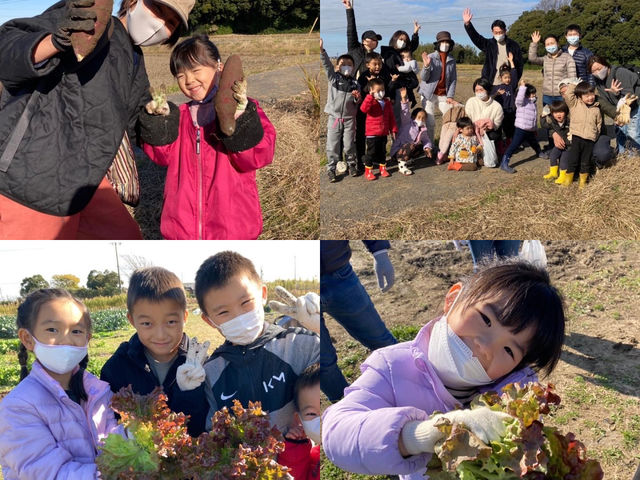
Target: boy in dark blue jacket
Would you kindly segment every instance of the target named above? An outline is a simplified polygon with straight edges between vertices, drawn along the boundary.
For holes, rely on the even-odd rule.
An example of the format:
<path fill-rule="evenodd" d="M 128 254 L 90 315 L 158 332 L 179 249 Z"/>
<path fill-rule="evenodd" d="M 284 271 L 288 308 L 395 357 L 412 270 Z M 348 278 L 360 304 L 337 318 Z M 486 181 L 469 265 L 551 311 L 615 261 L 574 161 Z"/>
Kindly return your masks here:
<path fill-rule="evenodd" d="M 191 340 L 182 332 L 187 319 L 186 298 L 182 284 L 176 275 L 161 267 L 150 267 L 136 270 L 130 280 L 127 296 L 128 319 L 137 331 L 128 342 L 123 342 L 102 369 L 100 378 L 109 383 L 113 393 L 130 384 L 135 393 L 144 395 L 150 393 L 156 386 L 162 386 L 170 409 L 190 416 L 187 426 L 190 435 L 197 436 L 204 431 L 208 409 L 204 383 L 204 371 L 200 364 L 205 360 L 209 343 L 199 344 L 195 338 Z M 191 378 L 194 372 L 202 377 L 198 382 Z"/>

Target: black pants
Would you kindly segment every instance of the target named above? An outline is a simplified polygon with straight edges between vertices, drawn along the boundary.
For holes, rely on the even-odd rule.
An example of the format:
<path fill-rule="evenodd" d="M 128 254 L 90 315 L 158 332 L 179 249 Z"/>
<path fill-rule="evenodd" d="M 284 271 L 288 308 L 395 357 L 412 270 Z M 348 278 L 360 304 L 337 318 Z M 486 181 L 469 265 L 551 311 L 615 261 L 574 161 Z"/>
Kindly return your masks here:
<path fill-rule="evenodd" d="M 512 139 L 514 135 L 515 129 L 515 111 L 513 112 L 504 112 L 503 120 L 501 126 L 503 133 L 504 131 L 505 138 Z"/>
<path fill-rule="evenodd" d="M 568 164 L 567 173 L 574 173 L 578 171 L 581 173 L 592 173 L 595 169 L 595 164 L 592 155 L 593 149 L 595 142 L 573 135 L 569 149 L 568 156 Z"/>
<path fill-rule="evenodd" d="M 386 165 L 386 150 L 387 136 L 375 136 L 377 137 L 366 138 L 366 153 L 364 159 L 365 167 L 373 167 L 374 164 L 381 165 Z"/>
<path fill-rule="evenodd" d="M 363 163 L 363 159 L 365 154 L 366 148 L 365 137 L 365 132 L 366 114 L 364 113 L 358 108 L 356 116 L 356 159 L 358 170 L 362 171 Z"/>

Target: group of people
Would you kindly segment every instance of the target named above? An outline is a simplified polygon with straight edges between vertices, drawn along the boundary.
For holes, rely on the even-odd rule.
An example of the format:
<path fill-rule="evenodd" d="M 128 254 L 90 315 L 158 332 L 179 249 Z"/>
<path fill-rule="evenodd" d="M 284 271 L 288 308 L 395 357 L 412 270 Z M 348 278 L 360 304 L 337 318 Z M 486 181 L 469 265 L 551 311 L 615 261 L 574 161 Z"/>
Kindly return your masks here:
<path fill-rule="evenodd" d="M 538 114 L 539 94 L 530 79 L 523 77 L 524 60 L 520 46 L 507 35 L 506 23 L 496 19 L 491 26 L 492 36 L 486 39 L 474 28 L 470 8 L 463 11 L 464 27 L 471 41 L 485 56 L 481 76 L 473 82 L 473 96 L 462 105 L 455 98 L 457 82 L 456 61 L 451 53 L 455 43 L 448 31 L 437 32 L 432 53 L 423 52 L 421 70 L 412 55 L 418 49 L 420 25 L 415 21 L 412 36 L 401 30 L 394 33 L 387 46 L 382 46 L 379 54 L 375 50 L 383 37 L 370 29 L 358 39 L 353 8 L 350 0 L 342 0 L 347 14 L 347 53 L 339 56 L 335 68 L 325 50 L 321 48 L 324 67 L 329 78 L 329 94 L 325 112 L 329 115 L 327 139 L 327 168 L 330 182 L 338 181 L 342 170 L 355 177 L 363 173 L 367 180 L 376 180 L 375 167 L 383 178 L 390 176 L 387 166 L 388 158 L 397 161 L 400 174 L 411 175 L 416 157 L 426 156 L 439 165 L 448 161 L 448 170 L 476 170 L 478 166 L 500 167 L 506 173 L 516 173 L 510 162 L 513 154 L 528 143 L 537 156 L 550 159 L 550 170 L 544 177 L 567 187 L 579 176 L 581 189 L 597 168 L 609 164 L 613 157 L 629 148 L 640 149 L 640 120 L 637 98 L 640 93 L 640 81 L 634 69 L 611 65 L 603 56 L 595 55 L 581 43 L 582 33 L 579 25 L 569 24 L 564 33 L 566 45 L 554 34 L 541 35 L 538 31 L 532 32 L 527 61 L 542 66 L 542 111 Z M 614 151 L 603 120 L 604 115 L 614 119 L 617 145 Z M 444 116 L 436 155 L 434 144 L 436 106 Z M 549 144 L 542 148 L 538 143 L 538 122 L 548 133 Z M 541 40 L 546 51 L 542 57 L 537 54 Z M 388 157 L 387 150 L 388 135 L 393 140 Z M 415 88 L 419 94 L 419 106 L 415 94 Z"/>
<path fill-rule="evenodd" d="M 235 252 L 224 251 L 206 259 L 196 273 L 195 292 L 203 321 L 220 332 L 226 341 L 208 356 L 209 341 L 201 343 L 183 333 L 188 314 L 186 297 L 182 283 L 176 275 L 160 266 L 136 270 L 131 277 L 127 292 L 127 316 L 136 333 L 119 347 L 103 366 L 99 379 L 87 371 L 89 342 L 92 329 L 90 313 L 82 301 L 63 289 L 42 289 L 30 293 L 17 309 L 21 382 L 0 402 L 0 462 L 5 480 L 24 478 L 63 478 L 100 479 L 95 462 L 97 448 L 109 433 L 127 436 L 110 407 L 111 394 L 130 384 L 134 393 L 147 394 L 162 385 L 170 410 L 188 415 L 188 433 L 195 437 L 210 429 L 213 413 L 224 407 L 232 408 L 234 399 L 246 407 L 249 401 L 260 401 L 271 422 L 285 437 L 285 450 L 278 456 L 278 462 L 289 467 L 294 478 L 302 480 L 319 480 L 320 406 L 320 341 L 318 333 L 299 327 L 284 328 L 265 322 L 264 313 L 267 291 L 251 261 Z M 36 355 L 30 371 L 27 366 L 29 351 Z M 314 313 L 319 318 L 319 304 Z"/>
<path fill-rule="evenodd" d="M 0 26 L 0 158 L 0 239 L 142 239 L 141 229 L 122 203 L 134 204 L 139 200 L 140 188 L 132 145 L 139 144 L 155 163 L 167 167 L 160 231 L 165 239 L 256 239 L 262 230 L 262 217 L 256 181 L 256 170 L 273 162 L 276 131 L 256 101 L 246 97 L 246 80 L 236 64 L 225 73 L 219 50 L 205 35 L 195 35 L 179 43 L 172 52 L 169 66 L 180 89 L 190 100 L 179 108 L 170 102 L 159 107 L 153 104 L 141 46 L 164 45 L 173 47 L 188 29 L 188 18 L 195 0 L 122 0 L 117 17 L 111 17 L 93 52 L 78 61 L 70 40 L 75 32 L 92 33 L 97 16 L 93 0 L 67 0 L 57 3 L 36 17 L 12 20 Z M 237 106 L 226 113 L 228 120 L 213 107 L 217 96 L 227 96 Z M 236 121 L 235 131 L 230 134 L 219 127 L 221 121 Z M 233 86 L 220 88 L 220 78 L 226 74 L 234 81 Z"/>

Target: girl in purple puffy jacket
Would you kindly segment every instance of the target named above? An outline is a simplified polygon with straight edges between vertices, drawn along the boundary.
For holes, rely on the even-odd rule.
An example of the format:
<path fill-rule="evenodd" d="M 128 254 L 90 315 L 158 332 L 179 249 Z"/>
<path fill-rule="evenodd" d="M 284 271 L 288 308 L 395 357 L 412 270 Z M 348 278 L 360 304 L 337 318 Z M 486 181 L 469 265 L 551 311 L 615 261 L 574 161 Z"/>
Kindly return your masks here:
<path fill-rule="evenodd" d="M 18 308 L 17 317 L 18 336 L 21 343 L 18 355 L 21 368 L 21 382 L 0 402 L 0 462 L 5 480 L 22 479 L 94 479 L 100 477 L 95 462 L 99 442 L 110 433 L 123 434 L 124 430 L 119 426 L 110 407 L 111 391 L 108 385 L 85 370 L 88 361 L 87 348 L 91 333 L 91 319 L 86 306 L 64 289 L 42 289 L 31 293 Z M 31 371 L 27 367 L 28 352 L 33 352 L 35 356 Z"/>
<path fill-rule="evenodd" d="M 361 366 L 362 375 L 345 391 L 344 398 L 326 410 L 323 417 L 322 442 L 327 457 L 340 468 L 356 473 L 400 475 L 401 480 L 422 479 L 429 459 L 442 435 L 434 425 L 441 416 L 429 417 L 436 410 L 453 423 L 463 423 L 486 443 L 501 437 L 505 431 L 505 414 L 484 408 L 453 410 L 457 407 L 467 405 L 475 395 L 488 391 L 500 391 L 507 383 L 538 381 L 531 367 L 551 373 L 559 359 L 564 338 L 565 320 L 562 296 L 551 283 L 547 272 L 527 262 L 517 259 L 507 260 L 485 267 L 468 279 L 451 287 L 445 298 L 443 315 L 426 324 L 412 341 L 397 344 L 374 351 Z"/>

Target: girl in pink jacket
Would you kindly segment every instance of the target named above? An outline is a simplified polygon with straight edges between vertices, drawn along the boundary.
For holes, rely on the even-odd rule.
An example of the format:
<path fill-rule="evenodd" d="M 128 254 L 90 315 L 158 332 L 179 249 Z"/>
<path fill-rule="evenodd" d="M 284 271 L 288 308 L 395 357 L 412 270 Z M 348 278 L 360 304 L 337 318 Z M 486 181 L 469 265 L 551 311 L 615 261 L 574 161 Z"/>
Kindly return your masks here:
<path fill-rule="evenodd" d="M 160 226 L 163 237 L 167 239 L 256 239 L 262 231 L 262 216 L 258 194 L 255 171 L 271 163 L 274 155 L 276 135 L 274 128 L 256 101 L 246 97 L 246 82 L 238 80 L 233 87 L 236 103 L 236 131 L 230 136 L 225 136 L 218 125 L 213 101 L 217 93 L 220 73 L 223 68 L 217 47 L 203 35 L 195 35 L 176 46 L 171 55 L 170 68 L 181 90 L 191 101 L 178 107 L 171 103 L 168 117 L 141 113 L 141 138 L 145 144 L 143 149 L 155 163 L 168 167 L 164 192 L 164 202 Z"/>
<path fill-rule="evenodd" d="M 441 411 L 453 423 L 464 423 L 485 442 L 501 437 L 505 433 L 504 414 L 484 408 L 451 411 L 460 405 L 465 406 L 478 393 L 500 389 L 508 383 L 537 381 L 537 377 L 531 367 L 550 373 L 559 359 L 564 338 L 565 317 L 562 298 L 550 281 L 547 272 L 527 262 L 510 260 L 486 267 L 466 281 L 454 285 L 445 296 L 444 315 L 426 324 L 414 340 L 376 350 L 361 366 L 362 375 L 346 390 L 344 398 L 327 409 L 323 415 L 322 444 L 327 457 L 340 468 L 356 473 L 400 475 L 401 480 L 422 479 L 435 444 L 442 436 L 433 425 L 439 417 L 428 418 L 435 411 Z"/>
<path fill-rule="evenodd" d="M 95 462 L 99 442 L 110 433 L 125 433 L 118 424 L 110 407 L 111 392 L 109 385 L 84 370 L 88 361 L 87 346 L 91 333 L 91 320 L 86 306 L 64 289 L 41 289 L 30 294 L 18 309 L 17 318 L 18 336 L 21 342 L 18 356 L 21 367 L 21 382 L 0 403 L 0 462 L 5 480 L 77 479 L 81 480 L 100 478 Z M 28 352 L 34 352 L 36 359 L 29 374 L 27 367 Z"/>

